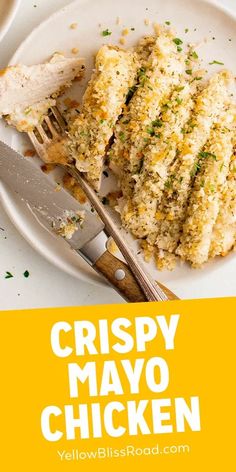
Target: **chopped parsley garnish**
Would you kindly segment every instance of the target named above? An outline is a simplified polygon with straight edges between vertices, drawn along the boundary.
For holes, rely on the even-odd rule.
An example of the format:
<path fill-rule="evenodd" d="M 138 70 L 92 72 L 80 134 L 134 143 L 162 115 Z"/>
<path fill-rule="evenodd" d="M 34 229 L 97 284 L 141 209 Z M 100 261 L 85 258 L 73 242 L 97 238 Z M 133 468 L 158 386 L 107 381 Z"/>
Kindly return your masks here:
<path fill-rule="evenodd" d="M 212 157 L 210 158 L 213 158 L 215 160 L 217 160 L 216 155 L 212 153 L 208 152 L 202 151 L 198 154 L 199 157 L 204 159 Z"/>
<path fill-rule="evenodd" d="M 190 55 L 192 58 L 197 59 L 198 59 L 199 56 L 198 55 L 196 52 L 197 51 L 192 51 Z"/>
<path fill-rule="evenodd" d="M 165 187 L 169 189 L 170 187 L 171 189 L 171 185 L 172 185 L 170 181 L 168 179 L 165 183 Z"/>
<path fill-rule="evenodd" d="M 105 119 L 101 119 L 100 122 L 100 124 L 103 124 L 107 121 Z"/>
<path fill-rule="evenodd" d="M 210 61 L 209 65 L 224 65 L 224 63 L 216 60 L 215 60 L 211 62 Z"/>
<path fill-rule="evenodd" d="M 179 97 L 177 97 L 176 100 L 176 101 L 179 106 L 182 102 L 184 100 Z"/>
<path fill-rule="evenodd" d="M 143 87 L 147 79 L 146 73 L 146 69 L 145 67 L 141 67 L 138 72 L 138 73 L 139 84 Z"/>
<path fill-rule="evenodd" d="M 186 72 L 187 75 L 192 75 L 192 69 L 187 69 Z"/>
<path fill-rule="evenodd" d="M 176 88 L 177 91 L 182 91 L 184 88 L 184 86 L 179 86 L 177 87 Z"/>
<path fill-rule="evenodd" d="M 175 38 L 174 37 L 173 42 L 178 46 L 183 44 L 183 41 L 179 38 Z"/>
<path fill-rule="evenodd" d="M 177 46 L 177 50 L 178 52 L 182 52 L 183 49 L 181 48 L 183 47 Z"/>
<path fill-rule="evenodd" d="M 119 135 L 120 140 L 124 143 L 125 141 L 125 136 L 124 132 L 120 132 Z"/>
<path fill-rule="evenodd" d="M 153 126 L 148 126 L 146 129 L 146 131 L 149 135 L 153 137 L 154 136 L 160 138 L 160 133 L 156 134 L 156 132 L 155 128 L 161 128 L 163 125 L 162 121 L 160 119 L 156 119 L 156 120 L 151 122 L 151 125 Z"/>
<path fill-rule="evenodd" d="M 155 131 L 153 127 L 148 127 L 147 126 L 146 131 L 150 136 L 154 136 L 155 135 Z"/>
<path fill-rule="evenodd" d="M 161 120 L 159 119 L 154 120 L 156 121 L 152 121 L 152 126 L 154 127 L 158 127 L 159 128 L 163 126 L 163 124 Z"/>
<path fill-rule="evenodd" d="M 133 87 L 130 87 L 126 98 L 126 102 L 129 102 L 133 95 L 136 89 L 136 86 L 131 86 Z"/>
<path fill-rule="evenodd" d="M 185 28 L 185 33 L 188 33 L 189 29 L 187 28 Z"/>
<path fill-rule="evenodd" d="M 146 71 L 146 68 L 145 67 L 141 67 L 138 72 L 138 76 L 140 77 L 144 75 L 145 75 Z"/>
<path fill-rule="evenodd" d="M 101 35 L 105 37 L 108 36 L 109 36 L 113 33 L 110 31 L 109 31 L 108 27 L 107 29 L 102 31 Z"/>
<path fill-rule="evenodd" d="M 197 162 L 196 164 L 195 162 L 193 169 L 191 173 L 191 176 L 194 177 L 198 172 L 201 168 L 201 164 Z"/>
<path fill-rule="evenodd" d="M 172 174 L 167 180 L 164 185 L 166 185 L 164 186 L 168 189 L 172 188 L 173 182 L 175 178 L 174 174 L 173 176 Z"/>
<path fill-rule="evenodd" d="M 171 23 L 170 21 L 165 21 L 165 24 L 169 26 Z"/>
<path fill-rule="evenodd" d="M 25 278 L 28 278 L 30 274 L 28 270 L 26 270 L 23 275 L 24 275 Z"/>
<path fill-rule="evenodd" d="M 215 187 L 212 185 L 210 185 L 210 189 L 211 193 L 214 193 L 215 191 Z"/>
<path fill-rule="evenodd" d="M 9 271 L 6 271 L 5 279 L 9 279 L 14 277 L 13 276 Z"/>

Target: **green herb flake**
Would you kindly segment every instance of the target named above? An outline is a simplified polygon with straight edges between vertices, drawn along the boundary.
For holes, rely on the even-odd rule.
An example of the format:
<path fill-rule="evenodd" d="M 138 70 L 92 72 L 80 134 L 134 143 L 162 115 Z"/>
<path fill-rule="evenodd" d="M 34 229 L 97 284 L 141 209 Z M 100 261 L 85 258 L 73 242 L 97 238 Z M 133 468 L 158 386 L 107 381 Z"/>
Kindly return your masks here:
<path fill-rule="evenodd" d="M 130 86 L 128 93 L 126 97 L 126 102 L 129 102 L 135 92 L 136 88 L 136 86 L 132 86 L 131 88 Z"/>
<path fill-rule="evenodd" d="M 196 164 L 195 162 L 193 169 L 191 173 L 191 177 L 195 177 L 195 176 L 199 171 L 201 168 L 201 164 L 197 162 Z"/>
<path fill-rule="evenodd" d="M 152 126 L 154 127 L 158 127 L 159 128 L 163 126 L 163 124 L 161 120 L 159 119 L 155 119 L 157 120 L 152 121 Z"/>
<path fill-rule="evenodd" d="M 192 75 L 192 69 L 188 69 L 185 71 L 187 75 Z"/>
<path fill-rule="evenodd" d="M 192 80 L 196 81 L 199 81 L 203 79 L 203 77 L 197 76 L 199 77 L 196 77 Z"/>
<path fill-rule="evenodd" d="M 167 180 L 164 185 L 166 185 L 164 186 L 168 189 L 170 189 L 172 184 L 171 183 L 169 180 Z"/>
<path fill-rule="evenodd" d="M 201 158 L 205 159 L 208 158 L 214 158 L 212 159 L 217 160 L 217 158 L 215 154 L 209 152 L 201 151 L 200 153 L 199 151 L 198 157 Z"/>
<path fill-rule="evenodd" d="M 6 271 L 5 279 L 9 279 L 15 277 L 8 271 Z"/>
<path fill-rule="evenodd" d="M 181 46 L 177 46 L 177 50 L 178 52 L 182 52 L 183 48 Z"/>
<path fill-rule="evenodd" d="M 150 136 L 154 136 L 155 135 L 155 131 L 153 127 L 148 127 L 147 126 L 146 131 Z"/>
<path fill-rule="evenodd" d="M 146 69 L 145 67 L 141 67 L 138 72 L 138 73 L 139 84 L 143 87 L 147 79 L 146 73 Z"/>
<path fill-rule="evenodd" d="M 179 38 L 175 38 L 174 37 L 173 42 L 178 46 L 183 44 L 183 41 Z"/>
<path fill-rule="evenodd" d="M 198 53 L 197 55 L 196 51 L 192 51 L 190 55 L 191 55 L 192 58 L 197 59 L 199 58 Z"/>
<path fill-rule="evenodd" d="M 141 67 L 138 72 L 138 77 L 141 77 L 146 74 L 146 68 L 145 67 Z"/>
<path fill-rule="evenodd" d="M 209 62 L 209 65 L 222 65 L 223 67 L 224 63 L 216 60 L 211 61 L 213 62 Z"/>
<path fill-rule="evenodd" d="M 27 278 L 31 275 L 30 274 L 28 270 L 26 270 L 23 275 L 24 275 L 25 278 Z"/>
<path fill-rule="evenodd" d="M 212 185 L 210 185 L 210 189 L 211 193 L 215 193 L 215 187 Z"/>
<path fill-rule="evenodd" d="M 172 176 L 170 176 L 167 180 L 164 185 L 167 189 L 171 189 L 173 185 L 173 182 L 175 178 L 172 174 Z"/>
<path fill-rule="evenodd" d="M 124 143 L 126 138 L 125 139 L 125 135 L 124 132 L 120 132 L 119 135 L 120 140 Z"/>
<path fill-rule="evenodd" d="M 169 26 L 170 24 L 171 26 L 171 22 L 169 21 L 165 21 L 165 24 Z"/>
<path fill-rule="evenodd" d="M 109 31 L 108 27 L 107 29 L 102 31 L 101 34 L 103 37 L 109 36 L 113 33 L 110 31 Z"/>
<path fill-rule="evenodd" d="M 187 28 L 185 28 L 185 34 L 189 32 L 189 29 Z"/>
<path fill-rule="evenodd" d="M 184 100 L 179 97 L 178 98 L 177 96 L 176 101 L 179 106 L 183 101 Z"/>

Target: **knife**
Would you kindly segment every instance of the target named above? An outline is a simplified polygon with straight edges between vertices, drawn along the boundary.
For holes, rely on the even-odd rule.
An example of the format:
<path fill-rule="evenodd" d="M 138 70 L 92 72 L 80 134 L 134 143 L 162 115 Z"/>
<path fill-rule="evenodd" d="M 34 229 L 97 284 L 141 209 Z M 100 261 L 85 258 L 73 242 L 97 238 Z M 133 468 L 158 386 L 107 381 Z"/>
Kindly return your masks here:
<path fill-rule="evenodd" d="M 107 245 L 108 237 L 104 229 L 104 225 L 98 215 L 87 210 L 74 199 L 66 190 L 62 188 L 58 191 L 58 186 L 50 178 L 47 174 L 43 173 L 41 169 L 37 167 L 32 159 L 26 158 L 11 148 L 6 144 L 0 141 L 0 178 L 25 204 L 31 211 L 39 222 L 48 230 L 58 237 L 62 237 L 61 234 L 65 235 L 68 228 L 72 226 L 75 230 L 69 239 L 65 237 L 65 241 L 78 253 L 101 275 L 102 275 L 111 286 L 118 291 L 123 298 L 130 302 L 136 302 L 147 301 L 147 297 L 126 263 L 118 259 L 107 250 Z"/>

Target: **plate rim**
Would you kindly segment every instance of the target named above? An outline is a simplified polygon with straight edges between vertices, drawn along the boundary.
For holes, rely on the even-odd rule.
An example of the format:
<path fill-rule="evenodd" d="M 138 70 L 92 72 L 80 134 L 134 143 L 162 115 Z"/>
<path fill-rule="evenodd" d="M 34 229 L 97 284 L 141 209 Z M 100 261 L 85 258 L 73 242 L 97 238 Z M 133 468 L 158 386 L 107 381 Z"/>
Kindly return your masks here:
<path fill-rule="evenodd" d="M 8 31 L 15 18 L 17 12 L 21 2 L 21 0 L 13 0 L 12 4 L 7 14 L 5 19 L 2 24 L 2 28 L 0 30 L 0 41 L 4 38 Z"/>
<path fill-rule="evenodd" d="M 0 193 L 0 198 L 7 214 L 10 219 L 19 232 L 28 243 L 42 256 L 56 267 L 68 274 L 78 279 L 96 286 L 104 287 L 108 287 L 107 283 L 103 281 L 100 277 L 98 279 L 97 273 L 93 278 L 92 272 L 87 274 L 80 268 L 72 270 L 72 268 L 66 267 L 59 261 L 53 259 L 53 256 L 50 257 L 48 253 L 46 255 L 43 250 L 38 247 L 33 239 L 30 238 L 26 231 L 13 219 L 11 210 L 9 208 L 10 202 L 2 198 L 1 191 Z M 60 8 L 50 15 L 36 26 L 20 44 L 9 61 L 9 65 L 14 64 L 17 60 L 18 57 L 27 44 L 38 31 L 46 25 L 68 9 L 72 8 L 77 5 L 82 5 L 85 0 L 73 0 L 73 1 L 61 8 Z M 197 2 L 214 6 L 224 14 L 225 14 L 236 22 L 236 11 L 234 11 L 229 7 L 224 5 L 218 0 L 194 0 Z M 97 0 L 88 0 L 92 3 Z M 22 0 L 15 0 L 19 3 Z"/>

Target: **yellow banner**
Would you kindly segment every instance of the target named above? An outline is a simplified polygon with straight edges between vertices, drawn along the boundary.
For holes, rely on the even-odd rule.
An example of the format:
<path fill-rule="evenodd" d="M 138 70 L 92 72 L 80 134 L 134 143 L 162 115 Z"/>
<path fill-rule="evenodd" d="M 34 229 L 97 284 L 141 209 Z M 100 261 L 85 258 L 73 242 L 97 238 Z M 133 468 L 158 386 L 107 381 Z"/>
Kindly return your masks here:
<path fill-rule="evenodd" d="M 3 471 L 75 471 L 142 470 L 146 468 L 168 471 L 233 470 L 235 466 L 234 438 L 235 434 L 235 324 L 236 299 L 207 300 L 101 306 L 4 312 L 0 312 L 1 326 L 0 342 L 2 371 L 1 378 L 1 467 Z"/>

